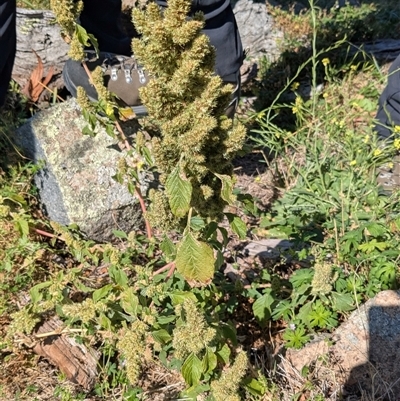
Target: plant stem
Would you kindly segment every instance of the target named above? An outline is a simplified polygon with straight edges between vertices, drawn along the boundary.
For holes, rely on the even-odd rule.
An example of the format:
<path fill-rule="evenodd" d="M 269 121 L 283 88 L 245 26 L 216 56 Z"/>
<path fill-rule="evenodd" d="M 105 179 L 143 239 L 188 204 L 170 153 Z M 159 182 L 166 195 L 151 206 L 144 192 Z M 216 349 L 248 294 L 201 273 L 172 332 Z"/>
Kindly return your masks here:
<path fill-rule="evenodd" d="M 315 7 L 314 0 L 309 0 L 312 22 L 312 33 L 313 31 L 312 38 L 312 117 L 314 121 L 315 115 L 317 96 L 317 73 L 316 71 L 318 62 L 317 61 L 317 51 L 316 47 L 317 39 L 317 30 L 316 11 Z"/>
<path fill-rule="evenodd" d="M 56 238 L 57 236 L 53 234 L 47 232 L 43 230 L 35 228 L 34 230 L 36 233 L 41 235 L 44 236 L 51 238 Z"/>
<path fill-rule="evenodd" d="M 152 239 L 152 229 L 150 223 L 146 217 L 147 210 L 142 193 L 138 185 L 135 185 L 135 191 L 139 201 L 142 211 L 145 222 L 147 235 L 148 239 Z M 125 135 L 119 122 L 117 121 L 116 120 L 115 124 L 118 131 L 124 143 L 127 150 L 132 150 L 132 148 L 127 139 Z"/>
<path fill-rule="evenodd" d="M 170 262 L 164 266 L 154 272 L 153 273 L 153 277 L 169 269 L 169 274 L 168 272 L 167 278 L 169 278 L 175 268 L 175 261 L 171 262 Z"/>
<path fill-rule="evenodd" d="M 147 236 L 148 239 L 152 239 L 153 235 L 152 234 L 152 229 L 150 223 L 146 217 L 147 211 L 143 196 L 139 187 L 135 184 L 135 192 L 138 198 L 143 215 L 145 223 Z M 128 141 L 118 120 L 116 120 L 115 125 L 125 146 L 126 150 L 132 150 L 132 148 Z M 89 78 L 89 80 L 92 84 L 92 76 L 90 70 L 89 70 L 85 61 L 82 61 L 83 68 L 84 68 Z"/>

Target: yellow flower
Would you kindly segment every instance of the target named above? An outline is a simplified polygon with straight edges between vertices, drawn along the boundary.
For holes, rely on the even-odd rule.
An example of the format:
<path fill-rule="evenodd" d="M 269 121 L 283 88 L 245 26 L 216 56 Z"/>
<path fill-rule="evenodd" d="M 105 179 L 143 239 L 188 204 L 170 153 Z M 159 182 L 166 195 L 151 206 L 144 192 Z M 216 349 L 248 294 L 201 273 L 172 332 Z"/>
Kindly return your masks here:
<path fill-rule="evenodd" d="M 389 169 L 393 169 L 394 165 L 393 162 L 389 162 L 387 165 L 387 166 Z"/>
<path fill-rule="evenodd" d="M 400 139 L 395 139 L 393 143 L 393 145 L 396 150 L 400 150 Z"/>
<path fill-rule="evenodd" d="M 292 109 L 293 114 L 297 114 L 299 111 L 299 109 L 295 106 L 293 106 Z"/>
<path fill-rule="evenodd" d="M 357 164 L 356 160 L 352 160 L 350 163 L 350 166 L 355 166 Z"/>
<path fill-rule="evenodd" d="M 325 91 L 322 96 L 324 97 L 322 98 L 327 98 L 328 96 L 328 95 Z"/>
<path fill-rule="evenodd" d="M 398 125 L 397 124 L 394 128 L 394 133 L 400 133 L 400 126 Z"/>
<path fill-rule="evenodd" d="M 366 135 L 364 139 L 363 140 L 364 143 L 368 143 L 370 139 L 370 135 Z"/>
<path fill-rule="evenodd" d="M 325 58 L 323 60 L 322 58 L 322 63 L 324 66 L 328 66 L 326 65 L 330 64 L 330 62 L 329 58 Z"/>
<path fill-rule="evenodd" d="M 373 156 L 374 156 L 376 157 L 382 154 L 382 150 L 380 149 L 376 149 L 375 151 L 374 149 Z"/>
<path fill-rule="evenodd" d="M 350 68 L 351 71 L 356 71 L 357 70 L 357 66 L 355 65 L 351 65 Z"/>
<path fill-rule="evenodd" d="M 291 90 L 294 91 L 298 89 L 300 85 L 299 82 L 294 82 L 291 86 Z"/>

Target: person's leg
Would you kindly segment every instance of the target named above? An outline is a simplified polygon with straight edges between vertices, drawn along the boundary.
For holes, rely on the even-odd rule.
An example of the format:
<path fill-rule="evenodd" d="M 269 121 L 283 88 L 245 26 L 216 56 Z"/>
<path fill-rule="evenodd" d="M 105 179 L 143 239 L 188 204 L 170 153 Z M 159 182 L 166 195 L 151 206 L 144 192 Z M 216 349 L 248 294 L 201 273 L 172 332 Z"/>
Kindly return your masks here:
<path fill-rule="evenodd" d="M 98 41 L 100 51 L 114 53 L 127 56 L 131 55 L 131 38 L 121 28 L 121 16 L 122 0 L 83 0 L 84 6 L 83 10 L 80 16 L 80 24 L 85 28 L 87 32 L 94 35 Z"/>
<path fill-rule="evenodd" d="M 388 74 L 388 79 L 387 84 L 379 99 L 379 105 L 376 117 L 377 122 L 375 128 L 379 138 L 383 141 L 391 143 L 395 139 L 393 135 L 396 126 L 400 126 L 400 54 L 390 67 Z M 396 155 L 392 161 L 393 166 L 383 166 L 378 169 L 377 183 L 389 194 L 392 190 L 400 188 L 400 155 Z M 381 146 L 387 146 L 386 142 Z"/>
<path fill-rule="evenodd" d="M 240 96 L 240 70 L 243 60 L 243 51 L 241 41 L 236 22 L 229 0 L 198 0 L 193 3 L 192 12 L 202 11 L 205 16 L 205 26 L 202 32 L 209 37 L 211 45 L 216 48 L 216 60 L 215 71 L 225 83 L 233 84 L 232 100 L 225 112 L 228 117 L 233 118 Z M 80 18 L 83 25 L 87 31 L 95 34 L 98 30 L 100 35 L 105 32 L 111 34 L 119 18 L 121 4 L 121 0 L 102 0 L 102 6 L 108 4 L 112 9 L 112 13 L 104 14 L 104 8 L 99 7 L 99 0 L 84 0 L 84 10 Z M 81 86 L 87 88 L 88 92 L 92 92 L 85 73 L 80 63 L 69 60 L 65 65 L 63 73 L 65 84 L 72 95 L 76 97 L 76 87 Z M 130 83 L 136 80 L 125 81 L 118 78 L 118 94 L 122 99 L 125 92 L 130 91 Z M 114 53 L 114 56 L 124 53 L 113 46 L 110 41 L 106 47 L 99 38 L 100 51 Z M 126 104 L 132 105 L 134 109 L 140 107 L 139 113 L 143 114 L 142 106 L 136 103 L 137 99 Z M 134 71 L 129 70 L 127 74 L 132 77 L 140 74 L 140 70 Z M 122 62 L 119 67 L 116 62 L 115 69 L 119 71 L 125 69 Z M 167 6 L 167 1 L 157 0 L 158 4 L 163 7 Z M 103 59 L 108 59 L 109 55 L 103 55 Z M 96 99 L 96 95 L 92 94 L 91 98 Z M 143 84 L 147 84 L 147 79 Z"/>
<path fill-rule="evenodd" d="M 224 77 L 223 78 L 224 83 L 233 85 L 232 97 L 231 95 L 231 101 L 229 105 L 225 111 L 226 116 L 232 119 L 233 119 L 240 99 L 241 87 L 241 82 L 240 71 L 237 71 L 237 72 L 228 76 Z"/>
<path fill-rule="evenodd" d="M 388 81 L 386 86 L 379 99 L 379 106 L 376 118 L 377 121 L 376 130 L 381 139 L 389 139 L 392 135 L 392 131 L 395 126 L 400 126 L 400 54 L 390 67 L 388 75 Z"/>
<path fill-rule="evenodd" d="M 15 56 L 16 46 L 16 29 L 15 25 L 16 13 L 16 0 L 0 0 L 0 106 L 3 105 L 9 85 Z"/>
<path fill-rule="evenodd" d="M 220 76 L 225 83 L 233 85 L 233 89 L 231 101 L 225 113 L 228 117 L 233 118 L 240 98 L 241 85 L 240 78 L 240 68 L 243 64 L 244 54 L 241 40 L 235 17 L 229 0 L 192 0 L 191 16 L 200 10 L 204 15 L 205 21 L 205 25 L 202 31 L 209 39 L 211 44 L 216 50 L 215 73 Z M 168 0 L 156 0 L 156 3 L 163 8 L 168 6 Z"/>

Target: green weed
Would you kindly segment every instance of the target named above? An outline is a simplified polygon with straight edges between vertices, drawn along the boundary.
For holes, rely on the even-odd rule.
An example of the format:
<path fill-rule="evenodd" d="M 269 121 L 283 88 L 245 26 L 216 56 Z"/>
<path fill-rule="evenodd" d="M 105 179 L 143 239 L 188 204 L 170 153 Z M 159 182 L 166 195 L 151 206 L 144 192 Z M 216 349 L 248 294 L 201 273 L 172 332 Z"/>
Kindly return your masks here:
<path fill-rule="evenodd" d="M 381 18 L 376 5 L 364 4 L 359 8 L 334 9 L 318 3 L 320 10 L 311 2 L 309 11 L 295 16 L 283 10 L 275 10 L 276 19 L 287 26 L 286 52 L 276 64 L 263 63 L 262 74 L 277 72 L 259 84 L 259 112 L 253 115 L 255 143 L 270 149 L 274 159 L 268 161 L 270 169 L 275 171 L 282 195 L 269 209 L 262 212 L 258 235 L 290 239 L 295 245 L 288 256 L 302 263 L 287 274 L 283 273 L 285 262 L 260 270 L 249 286 L 231 282 L 217 269 L 224 263 L 223 253 L 228 241 L 228 231 L 201 208 L 191 203 L 191 192 L 199 186 L 191 168 L 178 158 L 173 161 L 179 168 L 166 167 L 167 206 L 173 211 L 172 222 L 181 219 L 175 228 L 156 238 L 135 233 L 115 232 L 118 244 L 98 244 L 82 238 L 77 227 L 63 227 L 43 221 L 35 215 L 35 194 L 32 190 L 32 178 L 36 167 L 2 159 L 0 182 L 0 313 L 12 320 L 1 350 L 13 342 L 22 345 L 42 317 L 56 313 L 65 323 L 64 334 L 74 336 L 80 343 L 96 347 L 101 354 L 98 381 L 90 395 L 102 399 L 144 400 L 152 398 L 151 375 L 155 367 L 165 375 L 174 375 L 175 397 L 183 399 L 234 400 L 282 399 L 283 389 L 268 376 L 270 367 L 248 368 L 248 360 L 238 333 L 238 320 L 253 318 L 239 316 L 238 311 L 250 310 L 262 331 L 279 324 L 284 330 L 282 337 L 287 347 L 301 348 L 315 333 L 332 331 L 361 303 L 382 289 L 398 289 L 398 266 L 400 243 L 399 192 L 388 196 L 376 184 L 377 168 L 390 162 L 400 143 L 380 144 L 373 131 L 373 116 L 383 80 L 374 62 L 363 53 L 344 56 L 338 51 L 348 46 L 348 38 L 368 38 L 379 33 L 377 25 L 364 23 L 372 20 L 374 11 Z M 115 178 L 121 182 L 129 181 L 131 192 L 140 181 L 140 169 L 154 166 L 154 159 L 139 134 L 134 147 L 128 151 Z M 214 200 L 219 206 L 230 204 L 255 214 L 254 200 L 245 195 L 232 196 L 234 180 L 220 172 L 210 178 L 220 198 Z M 304 372 L 305 387 L 291 399 L 324 399 L 308 372 Z M 109 117 L 104 124 L 111 135 L 115 135 L 115 108 L 111 98 L 95 107 Z M 225 216 L 234 232 L 244 239 L 248 229 L 236 214 L 225 212 Z M 61 383 L 54 390 L 54 396 L 65 401 L 85 398 L 87 394 L 75 393 Z M 88 132 L 92 134 L 100 119 L 87 112 Z M 50 240 L 44 241 L 37 236 L 37 227 L 47 228 Z M 23 291 L 29 294 L 29 301 L 22 305 L 14 296 Z M 181 269 L 171 277 L 167 271 L 180 258 Z M 311 85 L 309 93 L 300 92 L 305 80 Z M 2 135 L 0 147 L 9 146 L 8 136 Z M 10 121 L 18 118 L 8 109 Z M 25 389 L 34 396 L 36 387 Z M 203 285 L 189 279 L 204 279 Z"/>
<path fill-rule="evenodd" d="M 316 330 L 331 330 L 353 309 L 361 302 L 385 289 L 397 289 L 399 285 L 399 273 L 397 268 L 400 252 L 399 192 L 395 191 L 389 196 L 376 184 L 377 168 L 390 164 L 398 149 L 398 140 L 388 143 L 380 143 L 373 130 L 374 123 L 371 115 L 377 108 L 378 85 L 380 76 L 373 63 L 353 63 L 341 69 L 347 74 L 339 78 L 339 72 L 331 66 L 329 58 L 320 59 L 314 46 L 314 56 L 311 60 L 315 88 L 318 63 L 324 68 L 324 90 L 305 99 L 298 93 L 295 78 L 286 85 L 296 94 L 293 103 L 276 104 L 257 120 L 260 128 L 254 131 L 255 141 L 271 149 L 276 158 L 288 170 L 280 177 L 284 187 L 283 196 L 272 205 L 271 211 L 265 214 L 260 223 L 265 235 L 275 235 L 292 240 L 303 248 L 297 254 L 296 259 L 310 264 L 311 268 L 298 270 L 289 278 L 289 295 L 273 289 L 264 290 L 253 306 L 255 316 L 259 319 L 284 319 L 290 324 L 284 336 L 289 346 L 300 347 L 307 341 L 309 332 Z M 275 117 L 282 112 L 295 116 L 295 126 L 294 130 L 284 129 L 275 123 Z M 362 75 L 375 78 L 361 85 L 359 80 Z M 342 86 L 353 87 L 345 94 L 341 95 Z"/>

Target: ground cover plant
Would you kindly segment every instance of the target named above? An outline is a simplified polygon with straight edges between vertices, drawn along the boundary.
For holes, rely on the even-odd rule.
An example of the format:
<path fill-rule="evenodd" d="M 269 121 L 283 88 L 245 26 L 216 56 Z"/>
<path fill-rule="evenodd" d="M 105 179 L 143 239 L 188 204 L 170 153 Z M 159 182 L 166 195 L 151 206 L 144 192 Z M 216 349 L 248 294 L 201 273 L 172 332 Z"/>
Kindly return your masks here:
<path fill-rule="evenodd" d="M 115 232 L 116 243 L 100 244 L 84 239 L 75 227 L 64 227 L 46 220 L 36 206 L 36 193 L 31 181 L 37 167 L 25 162 L 11 144 L 12 129 L 23 122 L 13 103 L 5 109 L 1 122 L 1 147 L 8 156 L 1 164 L 0 205 L 0 254 L 2 339 L 0 345 L 2 364 L 0 395 L 3 399 L 118 400 L 189 399 L 227 400 L 336 399 L 304 373 L 304 389 L 294 395 L 275 373 L 275 361 L 253 358 L 250 351 L 271 349 L 270 342 L 298 349 L 319 332 L 329 332 L 345 320 L 350 312 L 382 289 L 397 289 L 400 228 L 398 193 L 386 194 L 375 184 L 376 168 L 390 162 L 398 149 L 398 139 L 384 147 L 378 143 L 373 130 L 377 99 L 384 83 L 384 76 L 373 59 L 362 53 L 343 55 L 342 50 L 348 43 L 345 38 L 337 38 L 325 47 L 319 47 L 319 13 L 324 12 L 325 22 L 343 22 L 360 30 L 355 21 L 365 17 L 365 8 L 340 11 L 343 18 L 337 18 L 337 10 L 320 11 L 312 2 L 309 11 L 299 16 L 277 9 L 275 13 L 293 24 L 308 22 L 304 50 L 289 40 L 282 44 L 290 54 L 290 72 L 283 78 L 273 80 L 276 66 L 264 63 L 256 89 L 262 108 L 246 117 L 253 146 L 262 148 L 279 195 L 266 210 L 241 193 L 234 194 L 230 166 L 209 176 L 207 162 L 194 167 L 177 159 L 180 171 L 172 169 L 161 148 L 158 155 L 152 155 L 140 135 L 133 149 L 127 149 L 126 159 L 137 157 L 134 170 L 122 169 L 118 178 L 124 182 L 128 172 L 134 193 L 138 178 L 137 167 L 157 166 L 165 176 L 166 193 L 156 206 L 163 204 L 167 219 L 160 223 L 149 217 L 156 232 L 131 233 Z M 97 381 L 91 392 L 72 386 L 59 373 L 46 389 L 39 381 L 26 382 L 20 369 L 33 370 L 32 377 L 39 377 L 35 356 L 28 350 L 37 339 L 31 332 L 43 318 L 56 315 L 64 322 L 63 333 L 101 352 Z M 289 238 L 295 245 L 289 255 L 296 263 L 283 260 L 271 265 L 254 260 L 251 285 L 228 279 L 219 267 L 227 262 L 222 257 L 231 236 Z M 155 146 L 174 133 L 175 125 L 167 123 L 172 117 L 153 114 L 150 128 L 156 132 Z M 208 111 L 214 116 L 223 109 L 225 94 L 216 80 L 209 75 L 210 65 L 206 63 L 201 78 L 214 85 L 206 97 L 223 102 Z M 116 122 L 114 100 L 106 93 L 97 106 L 108 116 L 111 128 Z M 222 118 L 209 124 L 222 141 L 232 132 L 231 123 Z M 191 193 L 203 189 L 214 192 L 209 213 L 205 195 L 198 205 L 191 202 Z M 177 1 L 176 15 L 185 25 L 186 4 Z M 172 90 L 162 78 L 148 93 Z M 253 225 L 244 226 L 239 215 L 253 213 Z M 313 91 L 305 96 L 301 90 L 307 78 Z M 161 18 L 154 8 L 150 10 L 152 21 L 161 23 Z M 15 87 L 10 102 L 22 102 Z M 90 109 L 87 116 L 90 130 L 95 127 Z M 179 249 L 186 249 L 181 256 L 184 260 L 179 269 Z M 220 224 L 219 217 L 224 214 L 229 224 Z M 282 83 L 279 88 L 271 86 L 271 81 Z M 194 33 L 201 22 L 194 20 Z M 176 263 L 177 271 L 169 271 Z M 243 132 L 239 125 L 238 138 Z"/>

